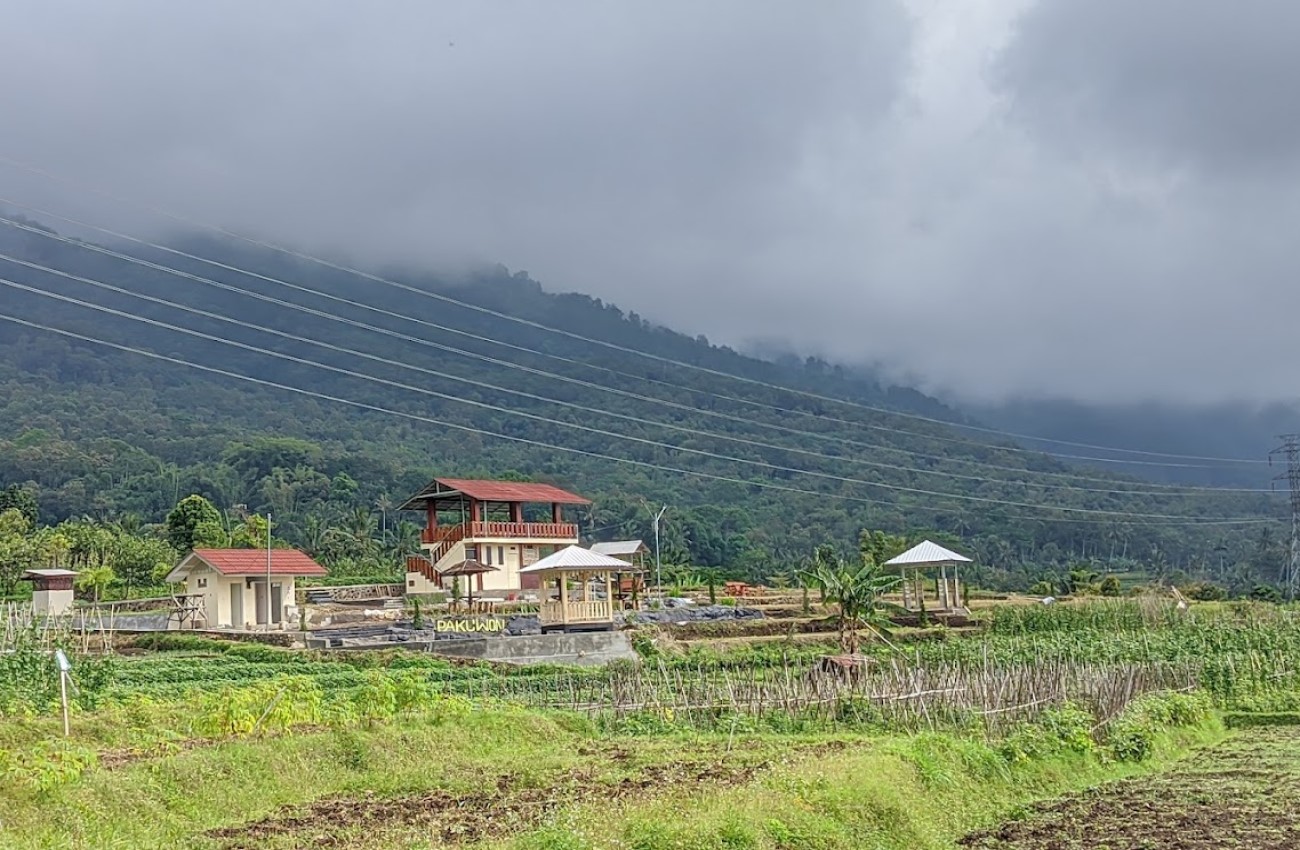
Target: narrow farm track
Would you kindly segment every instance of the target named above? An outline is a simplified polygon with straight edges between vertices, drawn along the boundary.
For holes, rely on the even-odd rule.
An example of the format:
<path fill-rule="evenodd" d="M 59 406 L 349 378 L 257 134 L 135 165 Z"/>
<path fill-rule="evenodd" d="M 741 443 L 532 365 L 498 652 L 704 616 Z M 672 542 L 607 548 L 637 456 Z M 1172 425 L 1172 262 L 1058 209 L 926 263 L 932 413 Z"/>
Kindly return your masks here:
<path fill-rule="evenodd" d="M 1118 782 L 1031 808 L 1024 817 L 990 830 L 965 836 L 959 845 L 977 850 L 1219 850 L 1292 850 L 1300 846 L 1300 729 L 1291 727 L 1245 731 L 1214 748 L 1198 753 L 1164 774 Z"/>

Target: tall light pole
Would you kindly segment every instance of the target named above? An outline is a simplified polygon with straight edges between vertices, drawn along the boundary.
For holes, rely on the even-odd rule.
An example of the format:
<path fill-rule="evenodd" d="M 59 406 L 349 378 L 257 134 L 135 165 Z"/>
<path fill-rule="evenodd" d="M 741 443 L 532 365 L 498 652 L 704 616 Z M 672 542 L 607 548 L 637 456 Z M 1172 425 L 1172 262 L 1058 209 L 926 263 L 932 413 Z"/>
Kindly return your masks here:
<path fill-rule="evenodd" d="M 663 599 L 663 594 L 660 551 L 660 534 L 659 530 L 660 522 L 668 507 L 665 504 L 661 509 L 654 517 L 653 523 L 654 527 L 656 569 L 656 584 L 659 591 L 659 595 L 661 600 Z"/>
<path fill-rule="evenodd" d="M 266 576 L 265 597 L 266 629 L 269 633 L 272 624 L 271 591 L 272 565 L 272 554 L 271 513 L 266 514 L 267 523 Z"/>

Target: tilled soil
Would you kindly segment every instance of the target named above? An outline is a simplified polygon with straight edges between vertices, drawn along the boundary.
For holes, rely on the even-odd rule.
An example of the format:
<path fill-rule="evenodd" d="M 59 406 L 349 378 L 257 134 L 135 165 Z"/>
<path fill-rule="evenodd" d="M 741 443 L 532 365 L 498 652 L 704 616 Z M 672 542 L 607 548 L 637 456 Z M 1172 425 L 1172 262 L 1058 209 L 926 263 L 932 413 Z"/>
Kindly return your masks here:
<path fill-rule="evenodd" d="M 547 815 L 561 807 L 588 800 L 620 800 L 671 786 L 697 787 L 701 784 L 739 784 L 747 781 L 769 764 L 731 765 L 717 760 L 646 766 L 617 781 L 601 780 L 582 770 L 561 775 L 545 787 L 514 787 L 510 776 L 498 777 L 494 788 L 462 795 L 440 789 L 400 796 L 333 797 L 277 812 L 256 822 L 207 832 L 208 837 L 220 839 L 224 850 L 249 850 L 288 843 L 295 847 L 344 848 L 353 846 L 358 835 L 403 828 L 418 828 L 422 835 L 443 845 L 467 844 L 510 835 L 540 825 Z"/>
<path fill-rule="evenodd" d="M 1300 847 L 1300 728 L 1253 729 L 1192 757 L 1160 775 L 1113 783 L 1084 793 L 1032 807 L 1023 817 L 991 830 L 970 834 L 960 841 L 961 846 L 981 850 L 1238 850 L 1295 850 Z"/>

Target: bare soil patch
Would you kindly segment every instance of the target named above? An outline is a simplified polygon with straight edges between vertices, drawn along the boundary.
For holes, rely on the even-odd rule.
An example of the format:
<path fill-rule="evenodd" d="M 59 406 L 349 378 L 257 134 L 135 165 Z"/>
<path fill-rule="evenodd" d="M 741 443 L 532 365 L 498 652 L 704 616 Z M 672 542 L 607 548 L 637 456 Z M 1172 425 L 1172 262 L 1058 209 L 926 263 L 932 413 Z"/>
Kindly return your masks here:
<path fill-rule="evenodd" d="M 545 787 L 515 787 L 510 775 L 499 776 L 493 785 L 475 793 L 453 793 L 442 789 L 397 796 L 330 797 L 302 806 L 280 810 L 267 817 L 245 825 L 209 831 L 206 836 L 221 840 L 224 850 L 252 850 L 289 841 L 293 846 L 328 848 L 352 847 L 356 836 L 397 829 L 418 829 L 423 835 L 444 845 L 468 844 L 509 836 L 540 825 L 548 815 L 561 807 L 594 800 L 613 801 L 637 797 L 669 787 L 697 787 L 710 784 L 732 785 L 746 782 L 770 765 L 767 761 L 744 765 L 715 760 L 644 765 L 622 778 L 598 777 L 589 768 L 562 774 Z M 627 764 L 632 754 L 620 750 L 602 755 L 616 764 Z"/>
<path fill-rule="evenodd" d="M 970 834 L 960 840 L 960 846 L 982 850 L 1267 850 L 1293 850 L 1300 847 L 1300 728 L 1256 729 L 1193 756 L 1167 772 L 1154 776 L 1117 782 L 1084 793 L 1031 807 L 1023 816 L 991 830 Z"/>

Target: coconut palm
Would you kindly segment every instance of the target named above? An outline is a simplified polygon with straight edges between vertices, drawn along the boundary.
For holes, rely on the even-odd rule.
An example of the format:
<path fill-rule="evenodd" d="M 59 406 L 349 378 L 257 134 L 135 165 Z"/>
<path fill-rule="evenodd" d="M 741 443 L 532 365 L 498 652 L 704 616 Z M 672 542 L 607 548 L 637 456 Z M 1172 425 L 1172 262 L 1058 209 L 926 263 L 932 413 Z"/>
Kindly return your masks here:
<path fill-rule="evenodd" d="M 884 640 L 890 625 L 887 612 L 902 611 L 900 607 L 883 599 L 901 580 L 900 576 L 886 574 L 871 558 L 864 557 L 858 566 L 853 565 L 837 555 L 819 549 L 809 568 L 801 571 L 800 575 L 805 583 L 819 588 L 825 601 L 837 604 L 839 609 L 838 629 L 841 648 L 847 654 L 856 654 L 859 643 L 859 630 L 866 630 Z"/>

